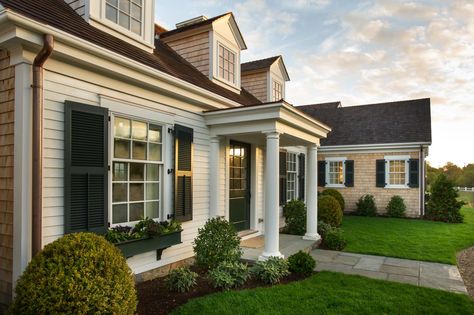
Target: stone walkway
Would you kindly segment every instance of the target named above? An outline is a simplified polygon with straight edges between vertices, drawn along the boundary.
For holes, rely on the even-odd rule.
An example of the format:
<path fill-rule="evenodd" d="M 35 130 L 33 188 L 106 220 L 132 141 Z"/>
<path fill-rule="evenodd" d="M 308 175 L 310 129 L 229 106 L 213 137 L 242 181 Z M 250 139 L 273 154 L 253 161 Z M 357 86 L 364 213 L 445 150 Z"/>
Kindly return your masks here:
<path fill-rule="evenodd" d="M 379 256 L 375 256 L 325 250 L 316 249 L 310 252 L 317 262 L 316 271 L 331 271 L 364 276 L 372 278 L 386 280 L 439 289 L 452 292 L 467 294 L 466 288 L 457 267 L 452 265 L 402 259 Z"/>

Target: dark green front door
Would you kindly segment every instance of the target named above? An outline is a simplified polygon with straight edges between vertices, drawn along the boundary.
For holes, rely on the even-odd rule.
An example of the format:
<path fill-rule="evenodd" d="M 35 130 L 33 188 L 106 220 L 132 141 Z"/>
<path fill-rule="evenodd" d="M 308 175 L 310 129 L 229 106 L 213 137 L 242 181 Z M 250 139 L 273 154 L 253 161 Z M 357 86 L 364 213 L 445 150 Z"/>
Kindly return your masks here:
<path fill-rule="evenodd" d="M 229 215 L 230 221 L 235 227 L 237 231 L 246 230 L 250 228 L 250 145 L 248 144 L 232 141 L 230 142 L 229 167 Z"/>

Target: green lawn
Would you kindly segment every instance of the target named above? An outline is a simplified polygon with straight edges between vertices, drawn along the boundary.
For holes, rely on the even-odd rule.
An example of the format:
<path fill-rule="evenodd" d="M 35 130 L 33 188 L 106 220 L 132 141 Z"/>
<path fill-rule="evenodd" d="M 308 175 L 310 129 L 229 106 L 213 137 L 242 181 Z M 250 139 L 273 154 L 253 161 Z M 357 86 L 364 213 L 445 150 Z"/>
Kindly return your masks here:
<path fill-rule="evenodd" d="M 474 208 L 463 208 L 462 211 L 465 216 L 465 224 L 451 224 L 421 220 L 368 217 L 344 216 L 342 226 L 348 241 L 348 245 L 343 251 L 387 256 L 452 264 L 456 264 L 456 253 L 466 248 L 474 245 Z"/>
<path fill-rule="evenodd" d="M 355 276 L 326 272 L 321 272 L 306 280 L 278 286 L 248 290 L 224 292 L 192 300 L 174 311 L 173 314 L 313 314 L 474 314 L 474 301 L 467 296 L 431 289 Z"/>
<path fill-rule="evenodd" d="M 459 199 L 467 203 L 469 207 L 474 207 L 474 193 L 472 192 L 459 192 Z"/>

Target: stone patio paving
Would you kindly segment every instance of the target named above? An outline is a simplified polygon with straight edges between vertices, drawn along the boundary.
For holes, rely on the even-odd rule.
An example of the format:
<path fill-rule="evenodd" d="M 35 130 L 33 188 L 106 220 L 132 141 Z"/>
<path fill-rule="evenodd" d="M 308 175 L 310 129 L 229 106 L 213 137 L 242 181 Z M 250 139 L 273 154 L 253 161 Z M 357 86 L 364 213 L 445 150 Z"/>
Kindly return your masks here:
<path fill-rule="evenodd" d="M 386 280 L 439 289 L 452 292 L 467 294 L 466 288 L 457 267 L 452 265 L 386 257 L 357 254 L 334 251 L 316 249 L 311 251 L 311 254 L 317 262 L 316 271 L 331 271 L 364 276 L 372 278 Z"/>

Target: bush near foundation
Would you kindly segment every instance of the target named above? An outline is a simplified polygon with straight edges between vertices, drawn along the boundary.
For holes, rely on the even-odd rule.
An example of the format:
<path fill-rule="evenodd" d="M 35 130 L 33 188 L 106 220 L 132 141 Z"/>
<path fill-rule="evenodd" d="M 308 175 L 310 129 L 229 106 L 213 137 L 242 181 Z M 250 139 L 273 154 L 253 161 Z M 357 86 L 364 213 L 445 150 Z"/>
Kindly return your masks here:
<path fill-rule="evenodd" d="M 48 245 L 37 255 L 31 261 L 18 281 L 15 289 L 16 297 L 10 309 L 10 314 L 135 314 L 137 302 L 134 279 L 132 273 L 120 251 L 101 236 L 91 233 L 76 233 L 66 235 Z"/>
<path fill-rule="evenodd" d="M 328 195 L 334 197 L 339 203 L 342 211 L 344 212 L 345 206 L 345 201 L 341 193 L 335 189 L 324 189 L 326 190 L 322 191 L 321 195 Z"/>
<path fill-rule="evenodd" d="M 304 202 L 299 200 L 292 200 L 286 204 L 283 208 L 283 214 L 285 218 L 285 225 L 284 232 L 288 234 L 297 235 L 304 235 L 306 231 L 306 207 Z"/>
<path fill-rule="evenodd" d="M 329 231 L 328 231 L 323 241 L 323 244 L 325 248 L 332 250 L 340 250 L 344 249 L 347 244 L 347 240 L 345 238 L 343 234 L 343 230 L 339 228 L 333 228 Z"/>
<path fill-rule="evenodd" d="M 339 227 L 342 222 L 343 213 L 339 203 L 335 198 L 329 195 L 321 195 L 318 199 L 318 221 L 323 221 L 328 224 L 334 227 Z"/>
<path fill-rule="evenodd" d="M 405 217 L 406 207 L 404 200 L 401 196 L 393 196 L 386 207 L 387 215 L 391 217 L 395 217 L 400 218 Z"/>
<path fill-rule="evenodd" d="M 192 287 L 196 285 L 196 281 L 198 274 L 190 270 L 189 267 L 180 267 L 170 271 L 167 281 L 168 287 L 171 291 L 182 292 L 180 293 L 188 292 Z"/>
<path fill-rule="evenodd" d="M 221 288 L 225 290 L 229 290 L 230 288 L 242 286 L 248 280 L 249 276 L 249 270 L 247 264 L 238 262 L 222 262 L 215 268 L 209 271 L 209 276 L 215 288 Z"/>
<path fill-rule="evenodd" d="M 260 261 L 255 264 L 250 270 L 252 274 L 258 279 L 263 282 L 267 284 L 274 284 L 279 283 L 281 279 L 289 275 L 290 275 L 289 266 L 288 261 L 282 258 L 274 257 L 273 256 L 264 261 Z"/>
<path fill-rule="evenodd" d="M 316 265 L 316 262 L 313 257 L 309 254 L 300 250 L 299 252 L 288 257 L 289 269 L 290 272 L 294 273 L 298 273 L 306 275 L 310 275 L 313 272 Z"/>
<path fill-rule="evenodd" d="M 433 183 L 430 188 L 430 197 L 427 203 L 426 216 L 429 219 L 437 221 L 442 221 L 450 223 L 463 223 L 464 218 L 460 211 L 461 207 L 466 204 L 462 201 L 458 201 L 459 194 L 454 187 L 454 183 L 450 182 L 444 174 L 440 174 Z"/>
<path fill-rule="evenodd" d="M 359 199 L 356 204 L 356 210 L 355 214 L 357 215 L 366 216 L 376 216 L 377 212 L 377 210 L 374 196 L 372 195 L 367 194 L 359 198 Z"/>

